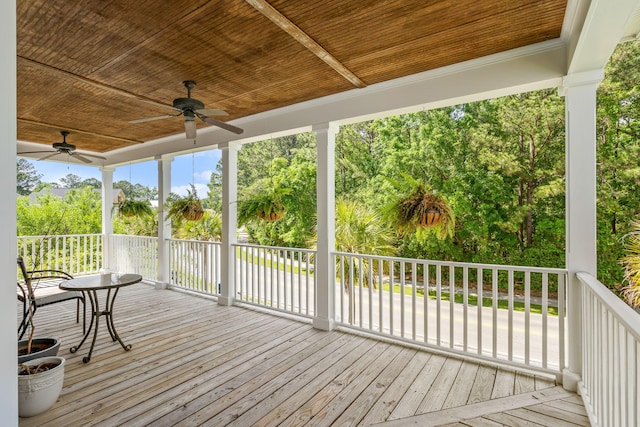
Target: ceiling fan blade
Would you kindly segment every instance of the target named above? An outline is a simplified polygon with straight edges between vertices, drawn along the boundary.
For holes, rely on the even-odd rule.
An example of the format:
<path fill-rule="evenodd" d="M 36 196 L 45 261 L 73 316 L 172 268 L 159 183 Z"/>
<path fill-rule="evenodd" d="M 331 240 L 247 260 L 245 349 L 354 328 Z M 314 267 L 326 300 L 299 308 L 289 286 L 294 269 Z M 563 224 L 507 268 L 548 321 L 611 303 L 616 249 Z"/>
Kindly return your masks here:
<path fill-rule="evenodd" d="M 183 113 L 179 113 L 181 114 L 173 115 L 166 115 L 151 117 L 130 121 L 127 123 L 134 124 L 141 123 L 158 120 L 163 119 L 170 118 L 178 116 Z"/>
<path fill-rule="evenodd" d="M 189 139 L 195 139 L 196 137 L 196 125 L 195 121 L 192 119 L 190 120 L 185 120 L 185 128 L 186 138 Z"/>
<path fill-rule="evenodd" d="M 234 126 L 224 122 L 211 118 L 198 114 L 198 117 L 204 121 L 208 123 L 219 127 L 229 131 L 237 134 L 241 134 L 243 133 L 243 129 Z"/>
<path fill-rule="evenodd" d="M 223 110 L 212 108 L 205 108 L 201 109 L 195 110 L 195 112 L 204 116 L 228 116 L 228 113 Z"/>
<path fill-rule="evenodd" d="M 90 163 L 93 161 L 87 158 L 82 155 L 75 152 L 69 152 L 69 155 L 85 163 Z"/>
<path fill-rule="evenodd" d="M 55 156 L 59 154 L 61 154 L 61 152 L 57 151 L 56 152 L 52 152 L 52 153 L 46 156 L 39 158 L 38 161 L 46 160 Z"/>
<path fill-rule="evenodd" d="M 17 155 L 32 154 L 52 153 L 59 153 L 56 151 L 47 150 L 45 151 L 32 151 L 22 152 L 18 152 Z"/>

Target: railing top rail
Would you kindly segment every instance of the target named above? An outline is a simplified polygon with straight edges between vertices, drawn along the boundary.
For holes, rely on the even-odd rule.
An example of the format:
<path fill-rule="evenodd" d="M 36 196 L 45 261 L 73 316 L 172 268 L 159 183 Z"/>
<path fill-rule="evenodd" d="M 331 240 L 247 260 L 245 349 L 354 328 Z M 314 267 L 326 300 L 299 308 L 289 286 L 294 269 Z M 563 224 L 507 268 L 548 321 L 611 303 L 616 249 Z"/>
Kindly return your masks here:
<path fill-rule="evenodd" d="M 345 256 L 350 256 L 358 258 L 369 258 L 390 261 L 415 263 L 445 266 L 464 267 L 472 268 L 493 269 L 512 271 L 525 271 L 539 273 L 566 274 L 568 270 L 559 268 L 534 267 L 526 266 L 503 265 L 497 264 L 486 264 L 462 262 L 419 259 L 406 258 L 375 255 L 360 254 L 341 252 L 333 252 L 332 255 Z"/>
<path fill-rule="evenodd" d="M 244 243 L 235 243 L 231 245 L 233 246 L 240 247 L 246 247 L 259 248 L 270 249 L 281 250 L 301 252 L 310 253 L 316 253 L 316 250 L 310 249 L 297 248 L 287 247 L 265 246 L 259 245 L 255 245 Z"/>
<path fill-rule="evenodd" d="M 140 236 L 136 235 L 120 234 L 113 234 L 110 236 L 114 237 L 121 238 L 144 239 L 157 239 L 157 236 Z"/>
<path fill-rule="evenodd" d="M 580 281 L 596 295 L 609 310 L 611 314 L 617 318 L 638 341 L 640 341 L 640 316 L 635 311 L 616 296 L 605 286 L 590 274 L 585 272 L 578 272 L 576 275 Z"/>
<path fill-rule="evenodd" d="M 169 238 L 164 240 L 167 240 L 165 241 L 178 242 L 188 242 L 193 243 L 210 244 L 221 245 L 222 242 L 218 241 L 199 240 L 189 239 L 183 239 Z"/>
<path fill-rule="evenodd" d="M 18 239 L 37 238 L 52 238 L 69 237 L 102 236 L 102 234 L 100 233 L 89 233 L 85 234 L 62 234 L 40 235 L 32 235 L 28 236 L 20 235 L 17 236 Z"/>

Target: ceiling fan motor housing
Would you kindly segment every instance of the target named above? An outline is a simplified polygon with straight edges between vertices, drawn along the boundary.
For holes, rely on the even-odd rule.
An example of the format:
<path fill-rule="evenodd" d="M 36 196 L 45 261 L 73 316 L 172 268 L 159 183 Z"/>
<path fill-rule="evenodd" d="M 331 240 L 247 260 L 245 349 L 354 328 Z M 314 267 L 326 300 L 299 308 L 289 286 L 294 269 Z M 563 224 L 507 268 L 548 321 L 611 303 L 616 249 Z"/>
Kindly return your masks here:
<path fill-rule="evenodd" d="M 200 101 L 196 99 L 190 98 L 176 98 L 173 102 L 173 107 L 180 110 L 185 111 L 193 111 L 201 109 L 204 109 L 204 104 Z"/>
<path fill-rule="evenodd" d="M 55 150 L 56 149 L 63 151 L 73 151 L 77 148 L 76 147 L 75 145 L 64 142 L 60 142 L 56 143 L 53 143 L 52 146 Z"/>

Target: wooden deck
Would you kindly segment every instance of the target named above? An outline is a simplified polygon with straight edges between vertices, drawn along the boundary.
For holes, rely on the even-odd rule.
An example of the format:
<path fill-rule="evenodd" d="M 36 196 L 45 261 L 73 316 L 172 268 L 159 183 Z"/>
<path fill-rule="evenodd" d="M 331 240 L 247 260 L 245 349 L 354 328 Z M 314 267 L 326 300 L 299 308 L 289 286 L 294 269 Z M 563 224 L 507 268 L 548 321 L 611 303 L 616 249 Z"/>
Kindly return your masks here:
<path fill-rule="evenodd" d="M 134 347 L 127 353 L 109 338 L 104 322 L 100 326 L 97 343 L 90 363 L 84 365 L 82 358 L 88 350 L 87 344 L 74 355 L 68 349 L 81 339 L 81 326 L 75 323 L 75 302 L 68 302 L 41 308 L 36 315 L 39 336 L 52 335 L 63 339 L 60 355 L 67 359 L 64 387 L 58 402 L 44 414 L 20 421 L 20 426 L 85 426 L 89 425 L 164 426 L 307 426 L 350 425 L 417 426 L 561 426 L 590 425 L 579 397 L 562 389 L 546 378 L 487 366 L 341 332 L 324 332 L 312 328 L 310 324 L 239 307 L 223 307 L 210 300 L 141 284 L 121 289 L 115 309 L 115 324 L 122 339 Z"/>

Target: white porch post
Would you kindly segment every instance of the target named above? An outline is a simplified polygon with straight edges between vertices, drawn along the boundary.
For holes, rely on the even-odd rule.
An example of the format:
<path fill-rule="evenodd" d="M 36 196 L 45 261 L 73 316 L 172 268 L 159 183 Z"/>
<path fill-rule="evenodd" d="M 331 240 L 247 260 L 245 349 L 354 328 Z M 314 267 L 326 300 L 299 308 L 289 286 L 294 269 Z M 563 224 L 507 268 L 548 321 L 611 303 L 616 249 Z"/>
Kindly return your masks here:
<path fill-rule="evenodd" d="M 102 255 L 102 269 L 107 272 L 109 271 L 113 271 L 112 258 L 112 246 L 113 224 L 112 219 L 113 197 L 113 177 L 114 167 L 101 167 L 102 181 L 102 236 L 103 240 Z"/>
<path fill-rule="evenodd" d="M 334 316 L 335 268 L 332 254 L 335 250 L 335 136 L 338 131 L 338 126 L 333 122 L 312 126 L 317 138 L 317 251 L 314 269 L 316 289 L 316 312 L 312 323 L 315 328 L 329 331 L 333 329 L 335 320 Z"/>
<path fill-rule="evenodd" d="M 171 237 L 171 223 L 167 219 L 167 212 L 165 208 L 166 201 L 171 189 L 171 164 L 174 158 L 174 156 L 160 156 L 156 157 L 158 172 L 158 260 L 157 281 L 156 286 L 159 288 L 165 288 L 171 283 L 170 268 L 170 245 L 169 240 Z"/>
<path fill-rule="evenodd" d="M 238 143 L 230 142 L 224 147 L 220 147 L 222 151 L 222 234 L 221 261 L 221 272 L 220 295 L 217 302 L 221 305 L 233 305 L 236 291 L 235 276 L 234 248 L 232 245 L 237 242 L 237 160 L 238 152 L 241 147 Z"/>
<path fill-rule="evenodd" d="M 17 325 L 16 318 L 16 289 L 11 285 L 16 279 L 16 265 L 15 261 L 17 254 L 16 223 L 16 142 L 17 138 L 16 67 L 16 0 L 8 0 L 0 3 L 0 55 L 2 62 L 0 69 L 0 90 L 2 94 L 0 101 L 0 143 L 5 154 L 0 160 L 0 177 L 2 181 L 0 196 L 2 202 L 0 206 L 0 219 L 3 225 L 0 229 L 0 251 L 3 255 L 0 259 L 0 269 L 3 279 L 0 294 L 0 349 L 0 412 L 3 426 L 18 426 L 18 382 L 16 372 L 17 341 L 16 336 Z"/>
<path fill-rule="evenodd" d="M 602 70 L 569 75 L 564 78 L 562 91 L 565 96 L 566 128 L 566 266 L 569 272 L 567 298 L 568 364 L 563 373 L 563 385 L 566 390 L 576 391 L 582 372 L 582 336 L 586 331 L 582 330 L 581 285 L 576 276 L 577 271 L 585 271 L 597 278 L 596 213 L 596 90 L 604 75 Z"/>

